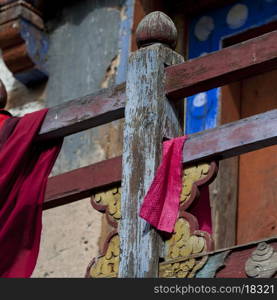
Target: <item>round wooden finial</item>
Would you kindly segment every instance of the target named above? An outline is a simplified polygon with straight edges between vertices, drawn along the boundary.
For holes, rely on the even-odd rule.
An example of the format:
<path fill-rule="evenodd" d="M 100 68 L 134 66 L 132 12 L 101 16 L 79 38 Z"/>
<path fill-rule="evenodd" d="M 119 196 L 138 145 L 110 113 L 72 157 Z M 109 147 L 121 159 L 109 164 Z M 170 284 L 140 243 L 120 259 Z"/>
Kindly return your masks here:
<path fill-rule="evenodd" d="M 159 11 L 156 11 L 149 14 L 142 19 L 137 28 L 136 33 L 136 39 L 138 48 L 144 47 L 156 43 L 160 43 L 164 44 L 173 49 L 175 49 L 177 41 L 177 30 L 172 20 L 164 13 Z"/>
<path fill-rule="evenodd" d="M 5 108 L 7 101 L 7 92 L 5 86 L 1 80 L 0 78 L 0 109 L 1 109 Z"/>

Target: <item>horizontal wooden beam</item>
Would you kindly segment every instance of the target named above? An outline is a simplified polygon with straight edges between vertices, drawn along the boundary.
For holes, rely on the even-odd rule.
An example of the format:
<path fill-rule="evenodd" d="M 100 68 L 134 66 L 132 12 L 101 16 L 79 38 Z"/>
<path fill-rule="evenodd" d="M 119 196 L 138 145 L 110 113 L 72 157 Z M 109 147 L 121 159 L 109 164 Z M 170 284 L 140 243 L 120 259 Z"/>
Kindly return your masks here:
<path fill-rule="evenodd" d="M 183 163 L 191 163 L 200 160 L 204 160 L 215 159 L 219 160 L 239 155 L 265 147 L 277 144 L 277 109 L 256 115 L 230 123 L 205 131 L 191 135 L 189 137 L 185 144 L 183 154 Z"/>
<path fill-rule="evenodd" d="M 124 112 L 126 99 L 125 94 L 125 85 L 123 84 L 111 89 L 104 89 L 92 94 L 60 104 L 49 109 L 39 134 L 38 140 L 43 140 L 53 138 L 62 137 L 105 124 L 124 117 Z"/>
<path fill-rule="evenodd" d="M 99 162 L 86 167 L 84 167 L 59 175 L 49 178 L 44 202 L 43 209 L 47 209 L 70 203 L 90 196 L 95 191 L 107 186 L 111 186 L 120 182 L 121 181 L 122 171 L 121 165 L 122 157 L 117 157 L 111 159 Z"/>
<path fill-rule="evenodd" d="M 228 47 L 216 52 L 197 58 L 188 61 L 184 63 L 172 66 L 166 68 L 166 93 L 169 98 L 177 100 L 191 95 L 227 84 L 277 68 L 277 30 L 271 32 L 238 44 Z"/>
<path fill-rule="evenodd" d="M 195 134 L 189 136 L 188 140 L 186 141 L 183 153 L 183 162 L 187 164 L 193 163 L 200 160 L 219 160 L 239 155 L 271 145 L 277 144 L 277 135 L 276 131 L 277 125 L 277 109 L 261 114 L 257 115 L 231 123 L 209 130 Z M 120 156 L 115 158 L 107 160 L 85 167 L 81 168 L 53 177 L 49 179 L 45 198 L 44 209 L 46 209 L 58 206 L 82 199 L 91 195 L 92 192 L 103 187 L 115 184 L 121 182 L 122 157 Z"/>
<path fill-rule="evenodd" d="M 191 60 L 185 63 L 166 68 L 166 91 L 168 96 L 173 99 L 180 98 L 237 80 L 241 79 L 248 76 L 273 69 L 277 67 L 277 30 L 262 36 L 237 45 L 232 46 L 206 56 Z M 51 138 L 62 137 L 72 134 L 116 120 L 124 117 L 124 112 L 126 100 L 125 89 L 125 85 L 121 85 L 114 88 L 101 90 L 98 92 L 50 108 L 39 134 L 39 140 Z"/>

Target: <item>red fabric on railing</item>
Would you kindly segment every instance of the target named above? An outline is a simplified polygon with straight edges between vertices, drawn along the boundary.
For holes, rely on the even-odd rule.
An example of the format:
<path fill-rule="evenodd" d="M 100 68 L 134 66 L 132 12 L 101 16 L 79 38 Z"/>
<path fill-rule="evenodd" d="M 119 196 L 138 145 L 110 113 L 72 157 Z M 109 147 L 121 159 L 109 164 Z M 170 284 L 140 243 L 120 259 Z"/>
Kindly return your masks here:
<path fill-rule="evenodd" d="M 179 199 L 182 187 L 182 152 L 183 146 L 187 137 L 183 136 L 178 138 L 172 139 L 163 143 L 163 155 L 161 164 L 158 168 L 154 179 L 144 199 L 140 212 L 140 216 L 153 226 L 162 231 L 168 232 L 172 232 L 178 215 L 179 203 L 180 203 Z"/>
<path fill-rule="evenodd" d="M 172 139 L 163 143 L 163 155 L 161 163 L 157 170 L 156 174 L 148 191 L 144 199 L 139 215 L 153 226 L 159 230 L 171 233 L 174 229 L 175 224 L 178 216 L 180 201 L 180 195 L 182 188 L 182 160 L 183 146 L 188 136 L 181 137 Z M 208 187 L 203 189 L 199 200 L 194 203 L 188 211 L 197 217 L 199 224 L 199 229 L 211 233 L 211 211 L 209 201 L 209 194 Z"/>
<path fill-rule="evenodd" d="M 53 166 L 62 145 L 62 140 L 58 140 L 38 143 L 35 140 L 48 109 L 44 109 L 30 114 L 26 114 L 23 118 L 13 118 L 6 120 L 4 125 L 0 132 L 0 143 L 1 147 L 0 152 L 0 277 L 30 277 L 32 273 L 36 263 L 39 250 L 42 221 L 42 207 L 48 176 Z M 4 131 L 10 131 L 10 136 L 6 137 Z"/>

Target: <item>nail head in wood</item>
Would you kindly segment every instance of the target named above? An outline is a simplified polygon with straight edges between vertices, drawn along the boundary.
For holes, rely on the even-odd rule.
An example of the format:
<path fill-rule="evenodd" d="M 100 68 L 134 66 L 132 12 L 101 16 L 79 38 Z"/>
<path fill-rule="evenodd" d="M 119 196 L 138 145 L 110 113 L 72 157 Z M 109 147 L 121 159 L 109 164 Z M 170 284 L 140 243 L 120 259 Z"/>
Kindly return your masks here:
<path fill-rule="evenodd" d="M 0 109 L 1 109 L 5 108 L 7 101 L 7 92 L 5 86 L 1 80 L 0 78 Z"/>
<path fill-rule="evenodd" d="M 149 14 L 142 19 L 137 28 L 136 33 L 136 39 L 138 48 L 144 47 L 156 43 L 161 43 L 173 49 L 175 49 L 177 41 L 177 30 L 172 20 L 164 13 L 159 11 L 156 11 Z"/>

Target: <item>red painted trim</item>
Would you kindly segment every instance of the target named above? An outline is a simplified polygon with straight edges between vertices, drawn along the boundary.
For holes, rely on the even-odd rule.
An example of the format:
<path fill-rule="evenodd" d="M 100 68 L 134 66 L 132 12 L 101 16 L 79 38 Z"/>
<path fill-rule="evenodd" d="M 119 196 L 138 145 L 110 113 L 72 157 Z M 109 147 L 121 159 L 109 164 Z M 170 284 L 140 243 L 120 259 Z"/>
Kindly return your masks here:
<path fill-rule="evenodd" d="M 110 89 L 104 89 L 97 92 L 56 106 L 49 109 L 39 134 L 38 140 L 43 140 L 52 138 L 63 137 L 91 128 L 105 124 L 124 117 L 125 101 L 125 85 L 120 85 Z"/>
<path fill-rule="evenodd" d="M 111 186 L 120 182 L 122 174 L 121 157 L 118 157 L 107 160 L 85 167 L 81 168 L 59 175 L 49 178 L 46 193 L 44 205 L 43 209 L 47 209 L 66 204 L 88 197 L 95 191 L 105 186 Z"/>

